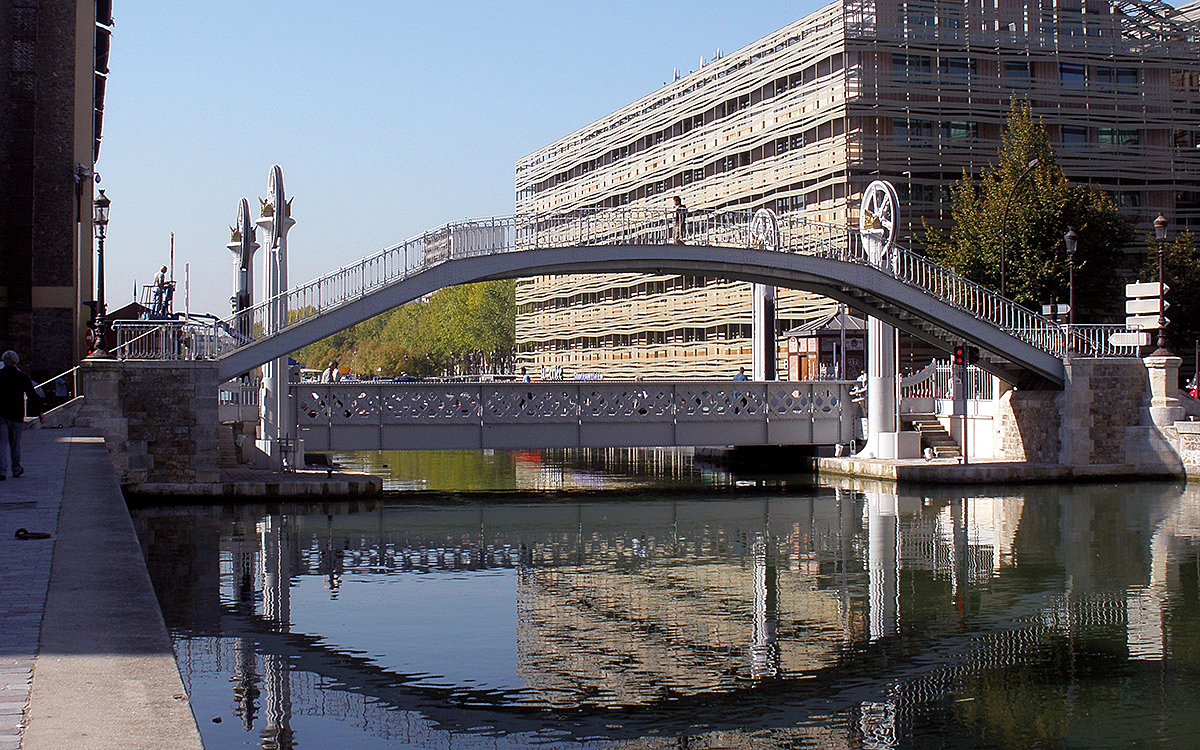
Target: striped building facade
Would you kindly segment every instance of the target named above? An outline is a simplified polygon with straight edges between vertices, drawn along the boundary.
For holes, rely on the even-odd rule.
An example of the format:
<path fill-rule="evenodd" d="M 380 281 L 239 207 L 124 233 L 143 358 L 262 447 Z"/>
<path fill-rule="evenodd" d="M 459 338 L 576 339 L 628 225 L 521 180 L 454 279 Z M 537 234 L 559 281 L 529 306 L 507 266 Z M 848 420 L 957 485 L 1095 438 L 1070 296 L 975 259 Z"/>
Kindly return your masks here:
<path fill-rule="evenodd" d="M 517 212 L 553 212 L 602 207 L 669 209 L 675 195 L 691 209 L 769 208 L 822 222 L 853 223 L 861 191 L 875 178 L 893 181 L 901 198 L 901 242 L 918 245 L 923 222 L 944 227 L 949 219 L 949 185 L 995 160 L 1011 97 L 1025 98 L 1048 129 L 1067 177 L 1105 189 L 1146 230 L 1160 210 L 1170 217 L 1173 229 L 1200 227 L 1200 94 L 1194 84 L 1200 68 L 1197 23 L 1165 3 L 1100 0 L 1047 0 L 1040 4 L 1006 0 L 841 0 L 694 72 L 522 159 L 516 166 Z M 750 362 L 750 285 L 684 276 L 613 275 L 526 278 L 517 285 L 517 367 L 616 377 L 726 377 Z M 832 302 L 803 293 L 780 292 L 779 331 L 832 310 Z"/>

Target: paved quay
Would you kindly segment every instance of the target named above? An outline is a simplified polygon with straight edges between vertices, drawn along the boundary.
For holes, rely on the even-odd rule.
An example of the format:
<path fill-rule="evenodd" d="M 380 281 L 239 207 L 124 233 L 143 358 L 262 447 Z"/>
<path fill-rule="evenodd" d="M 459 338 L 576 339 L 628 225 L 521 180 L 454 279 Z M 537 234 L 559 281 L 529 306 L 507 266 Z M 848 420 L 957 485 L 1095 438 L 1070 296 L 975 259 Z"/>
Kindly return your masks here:
<path fill-rule="evenodd" d="M 916 484 L 993 484 L 1110 481 L 1126 479 L 1141 480 L 1160 478 L 1178 478 L 1178 475 L 1165 470 L 1160 474 L 1152 474 L 1132 465 L 1118 464 L 1073 465 L 1044 464 L 986 459 L 973 459 L 967 464 L 955 459 L 868 459 L 853 457 L 821 457 L 813 460 L 813 466 L 821 475 L 842 476 Z"/>
<path fill-rule="evenodd" d="M 334 499 L 340 500 L 376 496 L 383 492 L 383 481 L 381 477 L 353 472 L 308 469 L 293 471 L 276 472 L 240 466 L 235 468 L 220 469 L 220 482 L 206 483 L 149 483 L 139 485 L 130 492 L 131 497 L 167 497 L 211 501 L 235 499 L 244 502 L 266 499 L 284 499 L 307 500 Z"/>
<path fill-rule="evenodd" d="M 126 506 L 101 438 L 81 429 L 27 430 L 22 441 L 24 477 L 0 481 L 0 558 L 5 570 L 0 593 L 0 750 L 131 749 L 199 750 L 203 746 Z M 16 539 L 18 528 L 51 534 L 49 539 Z"/>

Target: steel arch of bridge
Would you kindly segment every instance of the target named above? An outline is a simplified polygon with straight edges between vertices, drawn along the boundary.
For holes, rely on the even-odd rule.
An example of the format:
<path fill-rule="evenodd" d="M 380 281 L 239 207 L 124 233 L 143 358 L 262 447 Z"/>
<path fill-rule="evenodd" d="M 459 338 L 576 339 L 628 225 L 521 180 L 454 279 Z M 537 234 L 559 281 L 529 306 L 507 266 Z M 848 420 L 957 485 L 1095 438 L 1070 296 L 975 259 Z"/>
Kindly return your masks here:
<path fill-rule="evenodd" d="M 1063 357 L 1069 351 L 1088 356 L 1130 356 L 1105 344 L 1110 329 L 1066 328 L 900 247 L 874 265 L 859 246 L 857 235 L 843 228 L 781 217 L 778 250 L 753 247 L 750 211 L 689 215 L 686 244 L 670 244 L 663 212 L 610 210 L 546 216 L 520 216 L 455 223 L 406 241 L 264 302 L 216 325 L 220 377 L 226 380 L 386 311 L 447 286 L 481 281 L 542 275 L 624 272 L 673 273 L 756 282 L 822 294 L 945 349 L 963 341 L 981 347 L 984 367 L 1012 380 L 1024 370 L 1059 385 L 1064 381 Z M 272 322 L 271 310 L 285 304 L 288 322 L 281 326 Z M 237 334 L 254 330 L 254 337 Z"/>

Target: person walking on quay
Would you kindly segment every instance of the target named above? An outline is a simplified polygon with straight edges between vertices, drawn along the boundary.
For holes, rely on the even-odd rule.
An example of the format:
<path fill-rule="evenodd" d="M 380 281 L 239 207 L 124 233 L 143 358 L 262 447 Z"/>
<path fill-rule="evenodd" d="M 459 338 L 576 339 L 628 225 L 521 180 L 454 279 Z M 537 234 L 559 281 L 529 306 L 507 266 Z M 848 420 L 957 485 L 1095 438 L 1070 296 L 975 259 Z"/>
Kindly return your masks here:
<path fill-rule="evenodd" d="M 0 428 L 0 480 L 4 480 L 8 472 L 10 456 L 12 473 L 14 479 L 25 473 L 21 463 L 20 444 L 26 412 L 25 398 L 28 397 L 31 408 L 35 406 L 40 420 L 44 421 L 41 406 L 41 401 L 31 379 L 17 367 L 20 358 L 15 351 L 9 350 L 0 355 Z"/>
<path fill-rule="evenodd" d="M 684 239 L 687 214 L 687 208 L 682 202 L 680 196 L 673 196 L 673 201 L 671 233 L 671 240 L 673 244 L 685 244 Z"/>

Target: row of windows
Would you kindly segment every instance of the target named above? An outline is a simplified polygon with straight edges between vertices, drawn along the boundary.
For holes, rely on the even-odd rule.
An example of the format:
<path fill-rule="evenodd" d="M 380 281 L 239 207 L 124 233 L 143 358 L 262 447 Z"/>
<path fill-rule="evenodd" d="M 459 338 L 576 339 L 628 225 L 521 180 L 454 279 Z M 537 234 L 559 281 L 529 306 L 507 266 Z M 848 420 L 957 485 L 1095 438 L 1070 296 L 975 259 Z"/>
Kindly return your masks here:
<path fill-rule="evenodd" d="M 614 286 L 601 290 L 524 304 L 518 307 L 519 314 L 530 314 L 538 312 L 568 308 L 578 305 L 588 305 L 632 298 L 637 298 L 669 292 L 693 289 L 705 286 L 704 278 L 699 276 L 685 275 L 663 280 L 646 282 L 625 286 Z"/>
<path fill-rule="evenodd" d="M 1118 90 L 1136 90 L 1139 85 L 1139 72 L 1137 68 L 1129 67 L 1091 66 L 1074 63 L 1059 63 L 1059 70 L 1060 83 L 1067 86 L 1084 86 L 1090 82 L 1094 85 L 1107 88 L 1115 85 Z"/>
<path fill-rule="evenodd" d="M 807 67 L 803 71 L 771 81 L 748 93 L 738 95 L 712 107 L 702 113 L 692 114 L 661 130 L 640 137 L 631 143 L 613 149 L 605 154 L 578 164 L 536 184 L 531 195 L 554 186 L 568 182 L 598 169 L 621 161 L 632 155 L 661 144 L 670 139 L 681 136 L 699 127 L 733 115 L 757 103 L 777 96 L 824 76 L 829 75 L 842 69 L 842 57 L 838 54 Z"/>
<path fill-rule="evenodd" d="M 703 166 L 686 169 L 665 178 L 641 185 L 629 191 L 614 195 L 590 207 L 607 208 L 624 206 L 646 198 L 667 194 L 674 190 L 701 181 L 706 178 L 749 166 L 758 161 L 776 156 L 844 133 L 845 122 L 839 119 L 822 124 L 803 133 L 779 139 L 751 150 L 722 156 Z M 521 191 L 520 197 L 532 197 L 528 191 Z"/>
<path fill-rule="evenodd" d="M 929 76 L 933 73 L 934 57 L 926 55 L 911 55 L 895 53 L 892 56 L 892 72 L 898 76 Z M 938 74 L 945 78 L 967 78 L 976 74 L 978 65 L 976 59 L 964 57 L 950 57 L 938 56 L 936 60 Z"/>
<path fill-rule="evenodd" d="M 932 139 L 936 133 L 944 139 L 978 139 L 978 123 L 974 121 L 934 121 L 930 120 L 897 118 L 893 122 L 893 134 L 897 137 L 923 139 Z"/>
<path fill-rule="evenodd" d="M 1125 146 L 1140 145 L 1140 131 L 1135 128 L 1123 128 L 1103 127 L 1090 129 L 1084 126 L 1078 126 L 1062 125 L 1061 130 L 1061 142 L 1065 148 L 1081 148 L 1090 143 L 1097 143 L 1103 146 Z M 1095 137 L 1090 136 L 1094 131 Z"/>
<path fill-rule="evenodd" d="M 665 331 L 641 331 L 628 334 L 610 334 L 598 336 L 582 336 L 565 339 L 519 343 L 517 349 L 518 353 L 532 353 L 542 351 L 552 351 L 673 344 L 683 344 L 751 339 L 752 327 L 748 324 L 723 324 L 709 328 L 683 327 Z"/>

